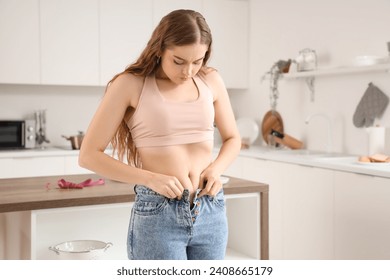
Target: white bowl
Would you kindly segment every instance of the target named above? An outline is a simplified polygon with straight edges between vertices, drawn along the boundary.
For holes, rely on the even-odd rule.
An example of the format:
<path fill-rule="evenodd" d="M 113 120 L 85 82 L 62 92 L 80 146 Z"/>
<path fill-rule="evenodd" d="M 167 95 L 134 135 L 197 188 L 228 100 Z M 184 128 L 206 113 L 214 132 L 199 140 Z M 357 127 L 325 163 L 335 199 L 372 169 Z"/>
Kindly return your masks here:
<path fill-rule="evenodd" d="M 237 125 L 241 138 L 247 140 L 249 145 L 253 144 L 255 140 L 256 140 L 259 134 L 259 127 L 255 120 L 254 120 L 250 118 L 240 118 L 236 120 L 237 124 Z"/>
<path fill-rule="evenodd" d="M 50 246 L 49 249 L 55 252 L 58 259 L 65 260 L 82 260 L 89 259 L 87 260 L 96 259 L 100 259 L 106 250 L 113 245 L 111 242 L 106 243 L 101 241 L 93 240 L 75 240 L 71 241 L 67 241 L 54 246 Z"/>

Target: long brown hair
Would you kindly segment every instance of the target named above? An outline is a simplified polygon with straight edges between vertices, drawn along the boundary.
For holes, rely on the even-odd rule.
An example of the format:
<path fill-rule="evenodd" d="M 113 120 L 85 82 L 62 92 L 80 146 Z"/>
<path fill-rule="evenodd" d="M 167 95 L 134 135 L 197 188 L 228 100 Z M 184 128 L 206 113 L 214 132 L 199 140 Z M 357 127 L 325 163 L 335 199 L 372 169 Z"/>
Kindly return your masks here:
<path fill-rule="evenodd" d="M 205 54 L 202 67 L 200 71 L 206 74 L 207 70 L 206 65 L 211 53 L 212 38 L 210 29 L 203 16 L 198 12 L 191 10 L 184 10 L 183 9 L 173 11 L 163 17 L 158 25 L 153 32 L 149 41 L 139 57 L 134 63 L 130 65 L 122 72 L 116 75 L 108 82 L 107 87 L 119 76 L 125 73 L 130 73 L 134 75 L 145 77 L 154 73 L 159 66 L 159 58 L 165 49 L 174 46 L 180 46 L 193 44 L 198 42 L 208 45 L 208 49 Z M 129 164 L 139 167 L 141 166 L 140 159 L 127 124 L 128 117 L 131 109 L 129 107 L 111 142 L 115 153 L 116 150 L 119 160 L 123 160 L 125 153 Z"/>

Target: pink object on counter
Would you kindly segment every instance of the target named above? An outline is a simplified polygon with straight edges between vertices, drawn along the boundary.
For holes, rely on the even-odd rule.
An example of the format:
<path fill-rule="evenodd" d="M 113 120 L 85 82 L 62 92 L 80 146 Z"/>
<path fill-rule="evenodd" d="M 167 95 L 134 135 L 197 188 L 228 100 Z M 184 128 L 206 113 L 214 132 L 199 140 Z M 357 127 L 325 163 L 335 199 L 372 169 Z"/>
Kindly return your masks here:
<path fill-rule="evenodd" d="M 93 179 L 88 179 L 80 183 L 74 183 L 69 181 L 63 180 L 65 179 L 60 179 L 58 182 L 58 186 L 61 188 L 67 189 L 71 188 L 76 189 L 81 189 L 85 187 L 93 186 L 98 185 L 103 185 L 105 184 L 105 180 L 103 179 L 99 179 L 95 181 L 91 180 Z"/>

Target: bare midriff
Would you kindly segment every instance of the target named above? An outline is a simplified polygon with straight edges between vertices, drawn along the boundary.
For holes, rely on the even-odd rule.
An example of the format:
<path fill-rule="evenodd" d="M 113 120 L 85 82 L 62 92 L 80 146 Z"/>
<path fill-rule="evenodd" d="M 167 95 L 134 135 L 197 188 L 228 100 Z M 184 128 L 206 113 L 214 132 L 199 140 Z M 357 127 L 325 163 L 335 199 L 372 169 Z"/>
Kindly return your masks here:
<path fill-rule="evenodd" d="M 211 140 L 206 142 L 196 143 L 176 145 L 160 147 L 147 147 L 138 149 L 142 164 L 142 168 L 149 171 L 166 175 L 175 176 L 180 182 L 184 188 L 189 190 L 190 194 L 194 194 L 199 187 L 200 179 L 200 175 L 205 168 L 212 162 L 212 152 L 213 144 Z"/>

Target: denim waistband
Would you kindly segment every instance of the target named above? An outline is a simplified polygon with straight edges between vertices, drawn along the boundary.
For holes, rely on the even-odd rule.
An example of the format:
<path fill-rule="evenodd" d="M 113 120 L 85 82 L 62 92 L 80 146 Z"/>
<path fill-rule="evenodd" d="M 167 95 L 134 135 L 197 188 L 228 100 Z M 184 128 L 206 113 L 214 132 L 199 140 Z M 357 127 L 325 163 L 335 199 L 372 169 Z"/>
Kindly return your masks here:
<path fill-rule="evenodd" d="M 141 194 L 147 195 L 151 195 L 160 196 L 164 197 L 164 196 L 143 185 L 135 185 L 134 188 L 135 193 L 138 194 L 143 195 Z M 190 193 L 188 189 L 185 189 L 183 192 L 181 201 L 188 202 L 190 201 Z M 198 195 L 201 190 L 199 189 L 197 189 L 195 193 L 194 201 L 195 200 L 196 200 Z M 171 199 L 167 198 L 170 200 L 179 200 L 177 199 Z"/>

